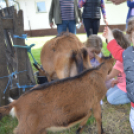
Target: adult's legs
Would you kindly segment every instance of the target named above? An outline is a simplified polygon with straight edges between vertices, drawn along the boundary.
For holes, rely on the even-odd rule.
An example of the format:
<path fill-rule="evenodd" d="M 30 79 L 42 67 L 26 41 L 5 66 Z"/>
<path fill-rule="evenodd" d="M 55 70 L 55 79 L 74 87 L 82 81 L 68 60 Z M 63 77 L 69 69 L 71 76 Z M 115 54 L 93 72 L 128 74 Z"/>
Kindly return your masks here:
<path fill-rule="evenodd" d="M 69 20 L 68 23 L 68 28 L 69 32 L 74 33 L 72 34 L 76 34 L 76 21 L 74 20 Z"/>
<path fill-rule="evenodd" d="M 87 18 L 83 18 L 83 22 L 85 30 L 86 30 L 87 36 L 88 37 L 92 34 L 93 34 L 92 20 L 93 19 Z"/>
<path fill-rule="evenodd" d="M 67 27 L 68 21 L 64 20 L 62 20 L 62 24 L 57 24 L 57 31 L 59 35 L 61 33 L 67 31 Z"/>
<path fill-rule="evenodd" d="M 92 20 L 93 22 L 92 21 L 93 29 L 93 34 L 97 34 L 99 30 L 100 24 L 100 19 L 94 19 Z"/>
<path fill-rule="evenodd" d="M 110 104 L 116 105 L 130 103 L 129 97 L 128 99 L 126 92 L 125 94 L 125 92 L 121 90 L 115 85 L 112 89 L 111 87 L 107 93 L 107 99 Z M 113 93 L 112 91 L 113 89 Z"/>

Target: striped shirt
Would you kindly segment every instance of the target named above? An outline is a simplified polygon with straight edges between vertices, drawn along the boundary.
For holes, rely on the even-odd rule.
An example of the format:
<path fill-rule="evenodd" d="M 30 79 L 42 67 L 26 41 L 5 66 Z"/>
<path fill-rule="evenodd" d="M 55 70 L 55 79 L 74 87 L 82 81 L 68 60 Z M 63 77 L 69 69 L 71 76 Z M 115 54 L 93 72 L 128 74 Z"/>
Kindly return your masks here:
<path fill-rule="evenodd" d="M 62 20 L 74 20 L 75 19 L 74 12 L 74 0 L 60 0 L 61 14 Z"/>

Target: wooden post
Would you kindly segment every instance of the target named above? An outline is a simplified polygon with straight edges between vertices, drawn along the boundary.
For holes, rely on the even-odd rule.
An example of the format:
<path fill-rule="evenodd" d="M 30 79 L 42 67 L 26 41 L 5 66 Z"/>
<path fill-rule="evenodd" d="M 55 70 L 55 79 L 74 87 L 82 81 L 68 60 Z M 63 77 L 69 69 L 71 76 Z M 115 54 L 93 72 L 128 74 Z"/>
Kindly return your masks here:
<path fill-rule="evenodd" d="M 32 68 L 28 57 L 27 50 L 21 48 L 17 48 L 18 62 L 19 60 L 18 65 L 18 72 L 22 71 L 26 71 L 24 72 L 19 74 L 19 82 L 20 86 L 23 85 L 29 85 L 30 83 L 35 84 L 35 80 L 33 74 Z M 23 33 L 24 35 L 24 29 L 23 12 L 21 9 L 18 13 L 18 16 L 15 11 L 14 13 L 13 23 L 14 25 L 14 34 L 17 35 L 22 36 Z M 18 45 L 25 46 L 25 40 L 23 39 L 17 38 L 12 39 L 14 40 L 14 45 Z M 22 90 L 21 93 L 22 95 Z"/>
<path fill-rule="evenodd" d="M 6 52 L 6 46 L 4 40 L 4 34 L 3 30 L 4 32 L 1 16 L 0 18 L 0 77 L 9 76 L 8 75 L 7 67 Z M 3 91 L 4 91 L 6 87 L 8 82 L 8 78 L 6 77 L 5 78 L 1 78 L 0 81 L 0 105 L 5 105 L 7 103 L 8 89 L 7 90 L 6 94 L 3 93 Z"/>
<path fill-rule="evenodd" d="M 27 83 L 26 70 L 27 72 L 26 67 L 26 56 L 27 52 L 26 50 L 21 48 L 17 48 L 17 52 L 18 62 L 19 60 L 18 65 L 18 72 L 22 72 L 23 73 L 19 73 L 19 82 L 20 86 L 22 85 L 26 85 Z M 14 27 L 13 31 L 14 35 L 22 36 L 23 33 L 24 35 L 24 29 L 23 31 L 24 27 L 23 20 L 23 15 L 21 9 L 18 13 L 18 16 L 15 11 L 14 13 L 13 20 Z M 24 46 L 25 44 L 24 39 L 17 38 L 13 38 L 14 45 L 19 45 Z M 21 89 L 20 94 L 22 94 L 22 90 Z"/>
<path fill-rule="evenodd" d="M 23 33 L 24 35 L 23 13 L 21 9 L 18 14 L 16 12 L 13 7 L 10 7 L 2 9 L 3 11 L 0 10 L 0 106 L 3 105 L 7 104 L 8 102 L 7 98 L 13 94 L 13 97 L 15 94 L 15 98 L 20 96 L 23 93 L 22 90 L 17 87 L 16 83 L 19 83 L 20 86 L 35 84 L 36 83 L 34 77 L 33 72 L 29 58 L 26 49 L 18 48 L 13 48 L 12 45 L 18 45 L 25 46 L 25 39 L 15 38 L 12 36 L 14 35 L 22 36 Z M 12 74 L 12 73 L 16 71 L 17 71 L 18 74 L 12 79 L 12 86 L 10 82 L 9 84 L 5 94 L 3 92 L 6 88 L 7 85 L 9 81 L 8 76 Z M 18 94 L 19 92 L 17 91 L 20 91 L 20 94 Z M 4 11 L 4 15 L 3 17 L 3 13 Z M 5 77 L 3 76 L 7 76 L 8 77 Z"/>

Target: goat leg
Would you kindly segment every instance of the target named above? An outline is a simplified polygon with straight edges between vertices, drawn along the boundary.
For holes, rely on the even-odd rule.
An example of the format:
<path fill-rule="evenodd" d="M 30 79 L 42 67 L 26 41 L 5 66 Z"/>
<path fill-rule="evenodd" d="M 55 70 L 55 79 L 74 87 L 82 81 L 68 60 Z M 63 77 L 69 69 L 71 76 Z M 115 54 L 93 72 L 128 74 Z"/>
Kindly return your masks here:
<path fill-rule="evenodd" d="M 83 118 L 82 122 L 81 122 L 79 127 L 76 132 L 76 134 L 80 134 L 82 131 L 84 127 L 87 122 L 89 117 L 90 117 L 91 113 L 91 112 L 90 110 L 87 116 Z"/>
<path fill-rule="evenodd" d="M 79 127 L 76 132 L 76 134 L 81 134 L 79 133 L 83 130 L 83 126 L 79 126 Z"/>
<path fill-rule="evenodd" d="M 98 129 L 98 134 L 103 134 L 102 123 L 101 109 L 100 103 L 98 103 L 97 105 L 96 103 L 96 107 L 95 105 L 93 110 L 94 116 L 96 120 Z"/>

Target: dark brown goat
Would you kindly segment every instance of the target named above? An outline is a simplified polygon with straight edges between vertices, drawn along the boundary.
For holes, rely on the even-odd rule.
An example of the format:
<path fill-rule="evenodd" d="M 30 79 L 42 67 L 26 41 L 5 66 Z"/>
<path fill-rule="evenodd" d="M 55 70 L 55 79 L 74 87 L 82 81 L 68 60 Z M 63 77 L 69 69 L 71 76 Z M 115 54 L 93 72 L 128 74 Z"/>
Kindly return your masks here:
<path fill-rule="evenodd" d="M 100 100 L 106 95 L 107 89 L 105 86 L 105 79 L 109 71 L 111 71 L 114 62 L 113 58 L 102 58 L 98 60 L 100 60 L 102 64 L 99 67 L 87 70 L 80 74 L 74 77 L 55 81 L 47 84 L 43 84 L 27 92 L 18 99 L 14 101 L 8 105 L 0 108 L 0 114 L 1 116 L 9 114 L 10 111 L 14 113 L 18 120 L 18 125 L 14 132 L 16 134 L 46 134 L 46 131 L 54 129 L 56 130 L 69 128 L 74 125 L 80 122 L 81 123 L 76 133 L 78 134 L 82 131 L 83 127 L 86 123 L 92 112 L 93 111 L 94 116 L 97 122 L 98 128 L 98 134 L 102 134 L 101 111 Z"/>

